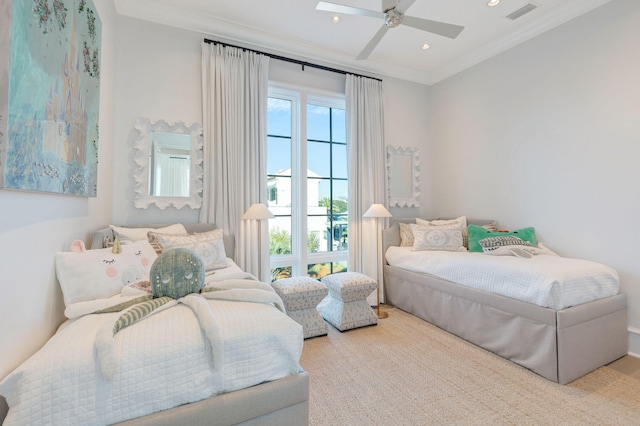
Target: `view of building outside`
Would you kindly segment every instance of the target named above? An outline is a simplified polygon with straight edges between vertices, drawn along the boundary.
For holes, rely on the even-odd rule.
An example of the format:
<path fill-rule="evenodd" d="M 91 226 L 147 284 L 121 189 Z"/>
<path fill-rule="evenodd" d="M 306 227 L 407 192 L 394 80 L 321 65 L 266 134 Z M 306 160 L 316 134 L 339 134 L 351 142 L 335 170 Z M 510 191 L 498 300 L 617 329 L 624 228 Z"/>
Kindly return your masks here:
<path fill-rule="evenodd" d="M 275 217 L 269 221 L 270 249 L 272 268 L 272 279 L 280 279 L 294 275 L 305 274 L 317 278 L 336 272 L 345 271 L 347 267 L 348 230 L 347 219 L 348 194 L 345 117 L 345 109 L 307 102 L 305 120 L 297 120 L 296 99 L 270 97 L 268 115 L 268 187 L 267 192 L 268 207 Z M 296 129 L 307 137 L 301 143 L 296 142 Z"/>

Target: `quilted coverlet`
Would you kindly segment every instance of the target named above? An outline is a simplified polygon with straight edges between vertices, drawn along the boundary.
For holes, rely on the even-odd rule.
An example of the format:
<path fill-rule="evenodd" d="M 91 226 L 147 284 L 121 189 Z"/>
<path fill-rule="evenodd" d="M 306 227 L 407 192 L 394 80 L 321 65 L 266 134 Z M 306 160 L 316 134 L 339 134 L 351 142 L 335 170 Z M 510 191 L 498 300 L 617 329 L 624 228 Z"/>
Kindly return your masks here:
<path fill-rule="evenodd" d="M 298 373 L 303 342 L 302 327 L 274 306 L 270 298 L 260 304 L 259 290 L 249 288 L 248 280 L 233 279 L 219 282 L 221 298 L 200 300 L 209 307 L 220 341 L 214 349 L 192 308 L 182 302 L 160 311 L 117 333 L 113 338 L 114 373 L 110 378 L 103 373 L 95 339 L 105 327 L 110 327 L 122 313 L 88 314 L 66 321 L 45 346 L 0 382 L 0 393 L 6 397 L 10 409 L 4 425 L 46 424 L 95 425 L 115 423 L 203 399 L 218 394 L 233 391 Z M 250 301 L 240 301 L 243 290 L 248 290 Z M 234 278 L 233 273 L 225 278 Z"/>
<path fill-rule="evenodd" d="M 459 284 L 553 309 L 560 309 L 619 294 L 619 277 L 614 269 L 596 262 L 553 255 L 536 255 L 529 258 L 523 258 L 512 256 L 494 256 L 481 253 L 437 251 L 412 251 L 411 247 L 390 246 L 385 255 L 389 265 L 415 272 L 429 274 Z"/>

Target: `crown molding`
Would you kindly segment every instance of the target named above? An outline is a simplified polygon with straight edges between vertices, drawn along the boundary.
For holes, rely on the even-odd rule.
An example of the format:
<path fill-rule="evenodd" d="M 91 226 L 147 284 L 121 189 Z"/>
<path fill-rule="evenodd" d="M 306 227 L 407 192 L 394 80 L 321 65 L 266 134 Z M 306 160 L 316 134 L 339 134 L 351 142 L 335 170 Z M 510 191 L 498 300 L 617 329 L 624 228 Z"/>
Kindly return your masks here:
<path fill-rule="evenodd" d="M 540 19 L 530 22 L 511 34 L 506 38 L 485 44 L 480 48 L 452 62 L 429 73 L 428 85 L 434 84 L 465 70 L 477 64 L 508 50 L 556 27 L 603 5 L 612 0 L 572 0 L 544 14 L 544 19 Z"/>
<path fill-rule="evenodd" d="M 543 33 L 607 3 L 612 0 L 571 0 L 545 13 L 542 18 L 532 21 L 502 39 L 488 43 L 450 63 L 430 72 L 373 60 L 358 61 L 349 55 L 317 45 L 266 32 L 258 28 L 244 25 L 204 14 L 190 14 L 185 12 L 183 8 L 157 4 L 151 0 L 142 0 L 133 2 L 125 0 L 114 0 L 116 12 L 121 15 L 169 26 L 202 33 L 208 37 L 272 53 L 290 55 L 309 62 L 318 62 L 325 65 L 361 74 L 372 74 L 378 77 L 385 76 L 427 85 L 433 85 Z"/>

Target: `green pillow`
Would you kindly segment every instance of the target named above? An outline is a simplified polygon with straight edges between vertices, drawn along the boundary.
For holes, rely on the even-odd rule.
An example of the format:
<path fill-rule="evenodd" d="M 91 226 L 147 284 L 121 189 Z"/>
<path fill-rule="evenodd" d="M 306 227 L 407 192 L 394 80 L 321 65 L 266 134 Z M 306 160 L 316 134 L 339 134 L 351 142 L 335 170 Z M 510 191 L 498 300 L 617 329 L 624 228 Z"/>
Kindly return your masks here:
<path fill-rule="evenodd" d="M 479 242 L 479 241 L 485 238 L 505 236 L 514 236 L 528 242 L 537 247 L 538 245 L 535 235 L 534 228 L 530 227 L 508 232 L 496 232 L 490 231 L 483 227 L 474 225 L 468 225 L 469 245 L 469 252 L 484 252 Z"/>

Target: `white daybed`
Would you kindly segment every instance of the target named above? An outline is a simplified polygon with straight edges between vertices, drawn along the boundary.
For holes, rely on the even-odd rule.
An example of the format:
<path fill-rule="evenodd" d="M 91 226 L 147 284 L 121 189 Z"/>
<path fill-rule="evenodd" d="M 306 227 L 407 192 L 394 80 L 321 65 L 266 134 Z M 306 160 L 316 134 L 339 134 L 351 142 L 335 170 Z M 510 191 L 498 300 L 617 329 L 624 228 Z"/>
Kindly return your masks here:
<path fill-rule="evenodd" d="M 122 330 L 114 354 L 120 366 L 112 378 L 101 377 L 103 358 L 79 354 L 77 369 L 86 373 L 89 385 L 84 384 L 82 375 L 69 380 L 54 366 L 62 360 L 49 361 L 37 353 L 3 380 L 0 390 L 7 397 L 9 412 L 5 424 L 55 421 L 56 417 L 41 419 L 37 413 L 43 406 L 60 404 L 56 411 L 72 410 L 75 414 L 63 421 L 68 424 L 95 424 L 113 423 L 114 418 L 121 418 L 124 425 L 221 425 L 244 424 L 279 425 L 308 425 L 308 404 L 309 378 L 307 373 L 301 370 L 298 363 L 302 345 L 302 330 L 299 325 L 268 303 L 239 302 L 231 300 L 207 300 L 221 331 L 225 342 L 222 348 L 214 348 L 204 330 L 189 331 L 184 325 L 198 324 L 188 307 L 180 304 L 155 314 Z M 67 331 L 78 329 L 80 322 L 97 322 L 112 314 L 91 314 L 64 323 L 56 335 L 40 350 L 45 353 L 52 347 L 68 345 L 77 338 L 80 347 L 89 345 Z M 176 341 L 183 341 L 182 334 L 191 337 L 200 351 L 182 349 L 183 363 L 168 359 L 163 362 L 162 353 L 172 351 Z M 215 285 L 223 286 L 243 274 L 231 260 L 232 267 L 221 269 L 208 276 L 207 283 L 214 276 Z M 113 241 L 113 229 L 106 228 L 94 234 L 93 248 L 101 248 L 104 241 Z M 33 372 L 33 364 L 51 365 L 58 375 L 48 382 L 47 373 Z M 175 382 L 182 392 L 182 401 L 178 405 L 167 390 Z M 201 232 L 213 229 L 212 225 L 185 225 L 187 232 Z M 162 379 L 154 379 L 146 364 L 155 362 L 160 359 L 157 373 Z M 224 236 L 224 245 L 227 253 L 234 253 L 233 237 Z M 214 396 L 201 398 L 200 384 L 214 391 Z M 159 326 L 160 334 L 149 338 L 147 330 L 154 330 L 154 321 L 163 322 Z M 64 395 L 67 387 L 83 390 L 75 398 Z M 130 407 L 136 412 L 141 412 L 141 404 L 149 414 L 132 416 L 123 411 Z M 154 380 L 164 384 L 162 392 L 147 388 Z M 138 366 L 129 368 L 127 358 L 137 357 Z M 215 354 L 222 354 L 224 365 L 215 365 Z M 249 363 L 262 360 L 263 365 L 253 371 Z M 225 339 L 230 331 L 239 331 L 240 337 L 230 335 L 231 340 Z M 27 382 L 35 384 L 38 389 L 26 389 Z M 135 355 L 127 354 L 127 347 L 134 348 Z M 189 374 L 189 383 L 179 376 Z M 15 410 L 35 412 L 22 415 Z M 139 225 L 154 228 L 162 225 Z M 130 346 L 122 345 L 123 341 L 130 342 Z M 173 325 L 174 317 L 180 325 Z M 154 392 L 163 395 L 156 398 Z M 147 353 L 146 345 L 152 346 Z"/>
<path fill-rule="evenodd" d="M 430 274 L 420 273 L 384 263 L 384 289 L 387 303 L 410 313 L 462 338 L 527 368 L 552 381 L 566 384 L 597 368 L 615 360 L 627 354 L 627 318 L 626 295 L 619 294 L 561 309 L 549 308 L 462 285 Z M 400 230 L 397 222 L 383 232 L 384 252 L 392 246 L 400 246 Z"/>

